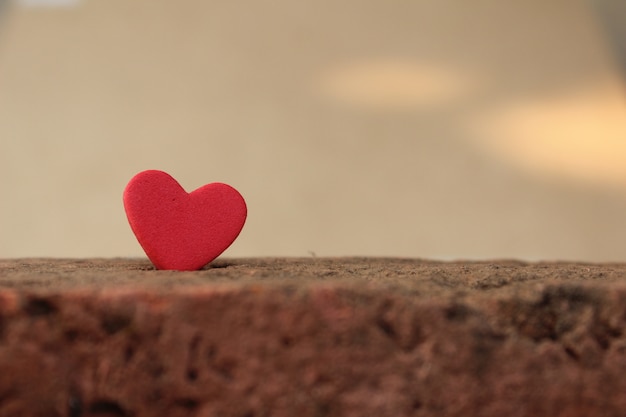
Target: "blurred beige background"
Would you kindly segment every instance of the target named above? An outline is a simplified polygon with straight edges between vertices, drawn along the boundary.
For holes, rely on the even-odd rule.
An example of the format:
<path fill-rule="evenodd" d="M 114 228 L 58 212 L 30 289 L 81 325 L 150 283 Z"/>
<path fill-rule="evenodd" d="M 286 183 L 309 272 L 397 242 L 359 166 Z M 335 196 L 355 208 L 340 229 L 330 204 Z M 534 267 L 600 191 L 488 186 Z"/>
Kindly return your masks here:
<path fill-rule="evenodd" d="M 10 4 L 0 22 L 0 257 L 144 256 L 126 221 L 120 197 L 127 181 L 144 168 L 168 171 L 189 191 L 214 180 L 235 186 L 247 200 L 250 215 L 241 235 L 224 256 L 304 256 L 369 255 L 438 258 L 500 258 L 626 261 L 626 94 L 615 55 L 588 4 L 574 0 L 476 1 L 428 0 L 209 1 L 27 0 Z"/>

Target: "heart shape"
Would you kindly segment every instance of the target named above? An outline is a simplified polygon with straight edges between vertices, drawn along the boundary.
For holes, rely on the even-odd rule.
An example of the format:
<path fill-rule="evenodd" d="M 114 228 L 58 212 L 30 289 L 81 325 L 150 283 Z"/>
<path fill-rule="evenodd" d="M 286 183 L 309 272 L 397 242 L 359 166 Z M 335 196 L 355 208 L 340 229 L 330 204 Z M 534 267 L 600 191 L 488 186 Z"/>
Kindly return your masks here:
<path fill-rule="evenodd" d="M 232 244 L 242 230 L 247 214 L 247 208 L 243 197 L 231 186 L 221 183 L 213 183 L 205 185 L 190 193 L 186 192 L 175 179 L 165 172 L 154 170 L 142 171 L 132 178 L 124 190 L 123 199 L 125 211 L 132 230 L 146 254 L 157 269 L 170 270 L 198 270 L 216 258 Z"/>

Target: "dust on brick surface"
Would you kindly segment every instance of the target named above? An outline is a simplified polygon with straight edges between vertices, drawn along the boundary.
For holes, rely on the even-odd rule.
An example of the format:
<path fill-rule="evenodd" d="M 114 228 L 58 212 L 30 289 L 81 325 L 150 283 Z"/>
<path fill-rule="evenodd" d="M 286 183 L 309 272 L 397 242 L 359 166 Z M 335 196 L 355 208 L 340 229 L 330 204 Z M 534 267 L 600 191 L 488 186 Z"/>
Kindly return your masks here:
<path fill-rule="evenodd" d="M 157 270 L 146 259 L 58 259 L 36 258 L 0 260 L 0 288 L 26 289 L 44 291 L 56 291 L 65 289 L 132 288 L 168 289 L 187 286 L 236 285 L 292 285 L 301 286 L 327 284 L 367 287 L 382 287 L 408 294 L 434 296 L 456 294 L 498 293 L 503 294 L 531 289 L 537 284 L 556 283 L 592 283 L 597 285 L 626 283 L 626 264 L 604 264 L 553 262 L 530 263 L 512 260 L 442 262 L 417 259 L 352 257 L 340 258 L 248 258 L 218 259 L 199 271 L 186 272 Z"/>

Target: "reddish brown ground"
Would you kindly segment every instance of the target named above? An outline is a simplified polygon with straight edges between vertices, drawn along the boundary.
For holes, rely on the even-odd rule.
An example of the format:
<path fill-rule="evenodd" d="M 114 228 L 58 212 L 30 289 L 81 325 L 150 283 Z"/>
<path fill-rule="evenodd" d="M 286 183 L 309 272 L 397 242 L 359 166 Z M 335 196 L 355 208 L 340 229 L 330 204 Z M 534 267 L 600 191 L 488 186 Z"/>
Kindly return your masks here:
<path fill-rule="evenodd" d="M 402 259 L 347 258 L 219 260 L 201 272 L 155 271 L 147 261 L 120 259 L 24 259 L 0 260 L 0 416 L 137 416 L 258 417 L 469 416 L 623 417 L 626 413 L 626 265 L 553 263 L 529 264 L 511 261 L 443 263 Z"/>

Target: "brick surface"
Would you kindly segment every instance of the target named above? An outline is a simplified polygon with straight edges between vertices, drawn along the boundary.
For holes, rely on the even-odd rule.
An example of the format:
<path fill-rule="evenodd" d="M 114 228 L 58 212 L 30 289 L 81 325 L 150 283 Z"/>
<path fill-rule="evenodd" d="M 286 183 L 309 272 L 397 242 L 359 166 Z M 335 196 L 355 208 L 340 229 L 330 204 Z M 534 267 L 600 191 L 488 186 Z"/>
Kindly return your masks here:
<path fill-rule="evenodd" d="M 468 416 L 625 416 L 626 408 L 626 264 L 525 263 L 512 261 L 442 263 L 413 259 L 339 258 L 283 259 L 277 258 L 218 260 L 205 270 L 193 272 L 155 271 L 147 261 L 130 259 L 0 259 L 0 416 L 196 416 L 201 417 Z"/>

